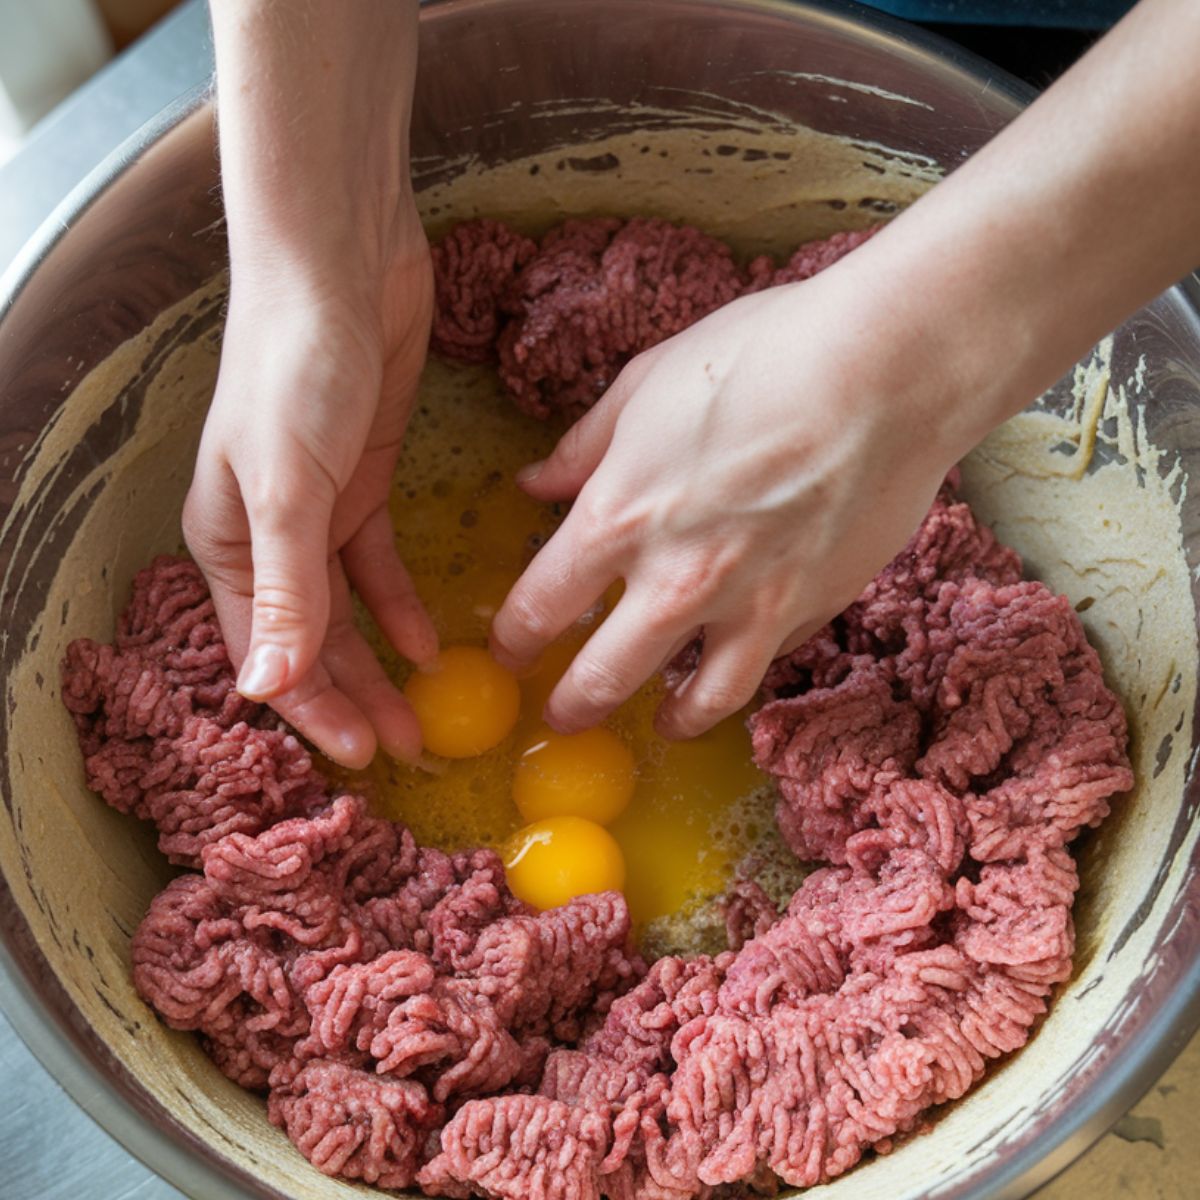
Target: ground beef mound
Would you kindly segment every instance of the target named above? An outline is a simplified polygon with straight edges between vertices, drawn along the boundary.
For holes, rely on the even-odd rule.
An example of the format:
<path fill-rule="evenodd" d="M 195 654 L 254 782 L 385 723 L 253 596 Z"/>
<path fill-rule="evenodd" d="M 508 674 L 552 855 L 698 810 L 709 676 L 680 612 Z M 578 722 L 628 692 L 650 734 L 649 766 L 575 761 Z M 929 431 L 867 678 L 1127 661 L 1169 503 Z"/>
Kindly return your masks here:
<path fill-rule="evenodd" d="M 654 218 L 570 220 L 548 231 L 537 244 L 496 220 L 482 219 L 457 224 L 433 249 L 437 308 L 432 345 L 439 353 L 462 362 L 497 361 L 505 389 L 524 412 L 543 418 L 559 410 L 578 417 L 605 392 L 631 357 L 682 330 L 742 294 L 812 277 L 870 237 L 874 229 L 839 234 L 801 246 L 782 267 L 764 255 L 741 268 L 727 245 L 692 227 Z"/>
<path fill-rule="evenodd" d="M 725 904 L 731 950 L 711 958 L 663 957 L 647 968 L 631 947 L 624 898 L 605 892 L 539 915 L 510 895 L 496 854 L 480 849 L 449 854 L 415 845 L 407 829 L 371 815 L 361 797 L 333 792 L 302 746 L 267 709 L 240 699 L 203 578 L 190 562 L 162 557 L 138 575 L 112 645 L 75 641 L 63 662 L 63 698 L 77 725 L 88 783 L 114 807 L 152 821 L 171 861 L 189 868 L 156 897 L 131 943 L 135 986 L 168 1025 L 197 1033 L 220 1070 L 243 1086 L 267 1093 L 269 1116 L 320 1171 L 386 1188 L 422 1187 L 429 1195 L 527 1200 L 681 1200 L 830 1180 L 919 1126 L 925 1109 L 963 1095 L 993 1060 L 1022 1046 L 1071 968 L 1076 871 L 1069 843 L 1132 784 L 1124 715 L 1068 601 L 1021 577 L 1021 561 L 979 524 L 949 478 L 911 542 L 841 616 L 769 670 L 751 728 L 756 761 L 778 781 L 778 826 L 797 856 L 820 863 L 780 914 L 750 876 L 737 880 Z M 532 412 L 588 403 L 630 353 L 745 289 L 812 275 L 866 234 L 804 246 L 784 268 L 759 259 L 743 273 L 711 238 L 661 222 L 572 221 L 534 244 L 489 221 L 462 225 L 434 252 L 440 274 L 435 345 L 473 362 L 497 352 L 517 401 Z"/>

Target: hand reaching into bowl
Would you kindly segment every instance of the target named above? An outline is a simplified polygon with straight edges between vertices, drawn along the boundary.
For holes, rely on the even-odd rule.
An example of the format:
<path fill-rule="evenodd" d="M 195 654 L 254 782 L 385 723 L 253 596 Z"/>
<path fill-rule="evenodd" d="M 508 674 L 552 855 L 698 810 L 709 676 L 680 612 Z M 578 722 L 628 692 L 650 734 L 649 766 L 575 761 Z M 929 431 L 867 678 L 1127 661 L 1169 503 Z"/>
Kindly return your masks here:
<path fill-rule="evenodd" d="M 849 604 L 921 522 L 943 477 L 973 438 L 938 418 L 949 398 L 933 364 L 912 353 L 900 374 L 860 348 L 885 332 L 856 301 L 863 280 L 853 261 L 863 248 L 811 281 L 739 298 L 632 361 L 597 405 L 567 432 L 550 458 L 517 476 L 525 490 L 540 501 L 574 500 L 565 521 L 518 581 L 492 625 L 493 651 L 519 670 L 590 608 L 618 577 L 626 586 L 615 608 L 583 647 L 549 700 L 545 716 L 561 733 L 579 731 L 603 719 L 703 630 L 700 666 L 659 709 L 658 732 L 675 738 L 696 735 L 752 700 L 773 657 L 800 643 Z"/>
<path fill-rule="evenodd" d="M 699 734 L 750 701 L 774 655 L 799 643 L 847 605 L 904 544 L 925 512 L 943 474 L 996 424 L 1034 400 L 1117 323 L 1200 262 L 1200 77 L 1188 62 L 1200 40 L 1200 8 L 1167 0 L 1146 0 L 1040 100 L 971 160 L 851 255 L 811 280 L 740 299 L 632 361 L 611 388 L 544 463 L 526 471 L 522 486 L 538 499 L 576 500 L 570 514 L 515 586 L 493 624 L 493 652 L 514 669 L 531 662 L 619 576 L 626 588 L 615 610 L 580 652 L 547 703 L 547 721 L 564 733 L 598 723 L 703 629 L 700 664 L 659 710 L 659 732 L 679 738 Z"/>
<path fill-rule="evenodd" d="M 417 720 L 354 625 L 350 589 L 354 588 L 396 650 L 420 663 L 436 655 L 436 635 L 397 556 L 388 505 L 392 477 L 426 349 L 432 309 L 432 274 L 428 248 L 413 201 L 407 170 L 407 134 L 415 49 L 415 3 L 363 3 L 351 20 L 338 5 L 213 4 L 214 31 L 223 82 L 220 100 L 221 155 L 232 262 L 231 295 L 219 377 L 184 514 L 186 541 L 209 582 L 243 695 L 266 701 L 332 758 L 347 765 L 365 766 L 378 744 L 395 757 L 412 758 L 421 751 Z"/>
<path fill-rule="evenodd" d="M 906 542 L 948 468 L 996 424 L 1034 399 L 1119 321 L 1200 262 L 1200 78 L 1190 63 L 1200 39 L 1200 8 L 1174 0 L 1142 0 L 1133 13 L 993 142 L 865 245 L 817 278 L 742 299 L 634 360 L 593 410 L 522 484 L 538 499 L 576 499 L 571 514 L 514 587 L 492 627 L 494 653 L 515 668 L 528 664 L 618 577 L 626 594 L 551 695 L 546 718 L 564 732 L 598 722 L 702 629 L 700 666 L 663 705 L 659 729 L 669 737 L 697 734 L 749 701 L 770 659 L 837 613 Z M 429 262 L 406 175 L 416 4 L 363 0 L 351 8 L 312 1 L 214 0 L 223 170 L 234 277 L 218 391 L 207 426 L 185 519 L 189 545 L 210 581 L 244 693 L 271 704 L 336 760 L 359 765 L 376 746 L 406 758 L 418 750 L 416 722 L 350 622 L 350 587 L 356 589 L 398 651 L 419 662 L 436 652 L 435 635 L 395 554 L 385 500 L 426 343 L 430 302 Z"/>

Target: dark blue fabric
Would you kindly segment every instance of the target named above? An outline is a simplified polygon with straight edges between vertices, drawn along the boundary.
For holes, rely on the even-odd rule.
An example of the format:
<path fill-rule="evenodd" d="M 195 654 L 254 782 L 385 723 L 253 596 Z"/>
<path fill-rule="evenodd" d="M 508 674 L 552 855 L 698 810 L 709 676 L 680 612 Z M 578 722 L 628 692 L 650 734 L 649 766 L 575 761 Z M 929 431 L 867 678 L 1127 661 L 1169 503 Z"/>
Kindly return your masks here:
<path fill-rule="evenodd" d="M 1134 0 L 862 0 L 874 7 L 909 20 L 1088 29 L 1106 29 L 1132 7 Z"/>

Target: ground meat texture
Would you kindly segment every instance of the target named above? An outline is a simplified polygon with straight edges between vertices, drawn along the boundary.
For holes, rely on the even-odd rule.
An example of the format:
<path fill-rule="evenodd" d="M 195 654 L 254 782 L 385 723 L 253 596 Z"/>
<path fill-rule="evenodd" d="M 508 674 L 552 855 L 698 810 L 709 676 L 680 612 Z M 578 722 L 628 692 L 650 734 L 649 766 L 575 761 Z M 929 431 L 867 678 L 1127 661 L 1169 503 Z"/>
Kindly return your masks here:
<path fill-rule="evenodd" d="M 191 564 L 163 558 L 139 575 L 115 645 L 75 643 L 64 664 L 64 691 L 88 756 L 133 763 L 127 775 L 91 776 L 114 806 L 157 822 L 163 847 L 203 873 L 184 873 L 156 897 L 132 940 L 133 978 L 140 995 L 174 1028 L 196 1032 L 219 1069 L 244 1087 L 268 1092 L 271 1116 L 322 1171 L 389 1187 L 410 1186 L 446 1113 L 442 1103 L 537 1083 L 554 1038 L 574 1037 L 645 973 L 629 946 L 629 917 L 623 898 L 613 893 L 582 898 L 559 910 L 536 914 L 510 894 L 496 853 L 482 849 L 449 854 L 415 845 L 407 829 L 370 815 L 361 797 L 332 794 L 299 742 L 264 709 L 240 702 L 200 575 Z"/>
<path fill-rule="evenodd" d="M 515 1094 L 465 1105 L 441 1132 L 441 1152 L 420 1172 L 420 1184 L 429 1195 L 453 1197 L 477 1194 L 507 1200 L 600 1200 L 596 1167 L 607 1146 L 606 1123 L 596 1114 L 541 1097 Z M 565 1189 L 562 1182 L 569 1177 L 571 1183 Z"/>
<path fill-rule="evenodd" d="M 757 760 L 780 781 L 780 825 L 800 855 L 838 864 L 810 874 L 782 916 L 768 925 L 751 892 L 748 918 L 737 923 L 741 949 L 712 960 L 660 959 L 576 1050 L 556 1050 L 548 1058 L 539 1092 L 552 1102 L 605 1119 L 605 1154 L 587 1153 L 538 1178 L 542 1196 L 695 1197 L 726 1185 L 777 1178 L 792 1186 L 810 1186 L 850 1170 L 868 1147 L 886 1151 L 895 1138 L 919 1128 L 926 1109 L 964 1094 L 995 1058 L 1021 1047 L 1071 967 L 1073 936 L 1070 910 L 1079 881 L 1067 846 L 1080 829 L 1103 818 L 1110 797 L 1131 786 L 1124 716 L 1069 604 L 1038 583 L 1016 582 L 1020 562 L 975 521 L 948 483 L 910 545 L 853 607 L 773 671 L 773 695 L 750 719 Z M 456 1128 L 454 1155 L 438 1160 L 438 1174 L 493 1196 L 518 1194 L 476 1165 L 504 1160 L 528 1179 L 543 1159 L 516 1131 L 508 1153 L 496 1146 L 505 1129 L 493 1099 L 480 1099 Z M 562 1109 L 543 1103 L 523 1110 L 565 1121 Z"/>
<path fill-rule="evenodd" d="M 293 813 L 310 813 L 325 800 L 323 784 L 313 769 L 309 755 L 268 708 L 244 700 L 235 690 L 235 680 L 204 578 L 194 563 L 162 556 L 135 577 L 131 600 L 120 620 L 114 645 L 99 645 L 85 638 L 70 643 L 62 670 L 63 698 L 79 733 L 87 781 L 112 807 L 154 821 L 160 832 L 159 846 L 172 862 L 198 867 L 202 848 L 231 832 L 254 833 Z"/>
<path fill-rule="evenodd" d="M 408 1188 L 416 1175 L 427 1134 L 441 1123 L 442 1112 L 418 1082 L 395 1079 L 329 1059 L 315 1059 L 301 1065 L 291 1061 L 274 1073 L 268 1107 L 270 1121 L 284 1128 L 296 1147 L 323 1173 L 389 1188 Z"/>
<path fill-rule="evenodd" d="M 423 1187 L 430 1195 L 559 1200 L 690 1200 L 826 1181 L 923 1125 L 926 1109 L 964 1095 L 993 1060 L 1022 1046 L 1071 968 L 1076 870 L 1069 846 L 1131 783 L 1125 717 L 1068 601 L 1021 577 L 1021 563 L 958 499 L 952 475 L 908 545 L 845 612 L 769 670 L 750 728 L 756 760 L 778 781 L 778 824 L 793 851 L 818 865 L 779 913 L 748 875 L 728 897 L 729 952 L 643 964 L 630 945 L 623 897 L 609 892 L 536 914 L 511 895 L 493 851 L 419 848 L 406 828 L 372 816 L 361 797 L 333 793 L 303 746 L 268 709 L 240 698 L 203 578 L 191 562 L 161 557 L 139 574 L 113 643 L 73 642 L 62 666 L 63 697 L 78 731 L 88 782 L 114 807 L 155 823 L 163 852 L 187 869 L 154 899 L 131 944 L 135 987 L 169 1026 L 196 1033 L 220 1070 L 245 1087 L 267 1093 L 269 1116 L 322 1172 L 389 1188 Z M 629 355 L 743 291 L 810 276 L 864 239 L 861 234 L 803 247 L 784 268 L 759 259 L 743 272 L 720 243 L 662 221 L 571 221 L 535 244 L 492 222 L 462 225 L 436 251 L 439 349 L 472 362 L 497 354 L 510 388 L 530 411 L 586 407 Z M 694 669 L 699 643 L 676 660 L 677 674 Z"/>
<path fill-rule="evenodd" d="M 433 249 L 437 308 L 431 346 L 442 355 L 463 362 L 486 362 L 498 356 L 504 388 L 522 410 L 542 419 L 559 410 L 577 417 L 600 397 L 630 359 L 743 294 L 805 279 L 828 267 L 871 236 L 875 229 L 840 234 L 801 246 L 781 268 L 764 256 L 740 268 L 728 246 L 692 227 L 654 218 L 569 220 L 546 233 L 537 245 L 500 222 L 484 219 L 457 224 Z"/>
<path fill-rule="evenodd" d="M 793 253 L 785 264 L 770 274 L 770 285 L 774 286 L 806 280 L 826 269 L 874 235 L 881 226 L 875 226 L 863 230 L 838 232 L 829 237 L 804 244 Z"/>
<path fill-rule="evenodd" d="M 430 346 L 439 353 L 462 362 L 494 362 L 502 319 L 501 304 L 518 272 L 536 254 L 538 244 L 497 221 L 482 219 L 458 224 L 432 248 L 435 286 L 435 306 Z"/>

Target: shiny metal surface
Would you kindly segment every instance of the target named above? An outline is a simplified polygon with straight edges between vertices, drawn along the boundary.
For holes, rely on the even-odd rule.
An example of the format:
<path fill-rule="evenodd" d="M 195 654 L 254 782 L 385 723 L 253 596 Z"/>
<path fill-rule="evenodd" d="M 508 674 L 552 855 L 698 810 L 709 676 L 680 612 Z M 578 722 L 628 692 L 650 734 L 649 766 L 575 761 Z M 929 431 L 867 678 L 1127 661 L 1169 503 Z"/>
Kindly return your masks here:
<path fill-rule="evenodd" d="M 446 0 L 422 12 L 422 65 L 413 130 L 417 175 L 424 184 L 455 171 L 468 153 L 490 162 L 646 122 L 730 121 L 777 112 L 816 128 L 935 158 L 950 169 L 1011 119 L 1029 96 L 1025 88 L 937 41 L 850 6 L 774 3 L 769 0 L 607 0 L 578 6 L 549 0 Z M 198 92 L 147 126 L 73 192 L 0 284 L 0 456 L 18 464 L 71 392 L 60 387 L 67 362 L 74 380 L 220 268 L 224 261 L 210 110 Z M 1076 1156 L 1151 1083 L 1200 1021 L 1200 864 L 1193 863 L 1187 884 L 1173 900 L 1169 951 L 1147 985 L 1129 998 L 1089 1064 L 1071 1076 L 1055 1109 L 1011 1135 L 1003 1158 L 961 1166 L 924 1194 L 943 1200 L 1022 1197 Z M 29 1046 L 88 1112 L 139 1157 L 192 1196 L 237 1198 L 281 1196 L 178 1128 L 83 1021 L 0 886 L 0 1002 Z M 1176 289 L 1133 319 L 1118 343 L 1118 356 L 1143 354 L 1162 369 L 1148 432 L 1187 455 L 1200 455 L 1200 330 L 1195 293 Z M 6 618 L 0 636 L 0 673 L 36 614 L 40 562 L 22 560 L 22 543 L 0 540 L 0 576 L 19 580 L 0 595 Z M 128 431 L 113 426 L 79 449 L 80 461 L 102 455 Z M 1200 802 L 1194 779 L 1176 820 L 1179 847 Z M 1200 496 L 1193 496 L 1184 515 L 1190 545 L 1200 550 Z M 0 478 L 0 522 L 11 514 L 17 476 Z M 70 465 L 44 498 L 48 512 L 71 484 Z M 605 101 L 581 114 L 575 100 Z M 0 757 L 13 751 L 0 731 Z M 850 88 L 830 85 L 831 78 L 856 81 Z"/>
<path fill-rule="evenodd" d="M 44 119 L 17 154 L 0 168 L 0 275 L 67 193 L 112 151 L 179 96 L 205 85 L 212 73 L 212 49 L 205 0 L 188 0 Z M 3 1015 L 6 1004 L 0 984 L 0 1189 L 5 1200 L 184 1200 L 180 1192 L 141 1163 L 90 1118 L 34 1058 Z M 104 1103 L 104 1084 L 95 1082 L 96 1104 Z"/>

